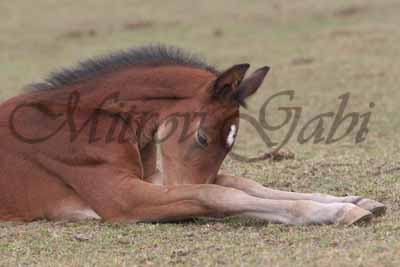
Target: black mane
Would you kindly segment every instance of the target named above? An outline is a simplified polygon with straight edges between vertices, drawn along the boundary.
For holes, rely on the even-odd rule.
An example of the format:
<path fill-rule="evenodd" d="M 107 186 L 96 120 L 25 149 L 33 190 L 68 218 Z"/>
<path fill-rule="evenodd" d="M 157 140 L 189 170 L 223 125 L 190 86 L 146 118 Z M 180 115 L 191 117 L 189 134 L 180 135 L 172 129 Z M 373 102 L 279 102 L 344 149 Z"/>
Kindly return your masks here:
<path fill-rule="evenodd" d="M 220 73 L 213 67 L 207 64 L 201 57 L 194 55 L 176 47 L 161 45 L 149 45 L 146 46 L 134 48 L 87 60 L 81 62 L 75 67 L 63 69 L 59 71 L 51 73 L 42 83 L 35 84 L 28 86 L 32 90 L 39 90 L 54 89 L 73 84 L 79 81 L 89 79 L 101 74 L 107 73 L 127 67 L 137 65 L 154 64 L 163 65 L 167 65 L 171 64 L 187 66 L 206 70 L 216 74 Z"/>

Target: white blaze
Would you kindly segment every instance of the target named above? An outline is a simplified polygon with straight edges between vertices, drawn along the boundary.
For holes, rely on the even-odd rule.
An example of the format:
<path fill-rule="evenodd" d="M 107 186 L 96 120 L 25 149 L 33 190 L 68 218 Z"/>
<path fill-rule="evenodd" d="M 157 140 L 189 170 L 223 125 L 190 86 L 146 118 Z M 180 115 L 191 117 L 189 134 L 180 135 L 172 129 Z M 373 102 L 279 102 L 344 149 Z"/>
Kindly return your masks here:
<path fill-rule="evenodd" d="M 231 124 L 230 129 L 227 139 L 227 143 L 230 148 L 233 144 L 235 140 L 237 129 L 236 125 L 232 125 Z"/>

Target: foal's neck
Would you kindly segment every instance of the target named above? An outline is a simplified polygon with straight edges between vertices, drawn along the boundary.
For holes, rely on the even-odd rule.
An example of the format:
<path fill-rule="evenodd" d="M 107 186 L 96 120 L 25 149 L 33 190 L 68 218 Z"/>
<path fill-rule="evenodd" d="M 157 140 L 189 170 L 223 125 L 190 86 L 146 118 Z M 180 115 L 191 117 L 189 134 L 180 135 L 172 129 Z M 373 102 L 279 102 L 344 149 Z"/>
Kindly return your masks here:
<path fill-rule="evenodd" d="M 120 93 L 121 97 L 138 100 L 164 100 L 193 98 L 198 92 L 198 90 L 214 79 L 215 75 L 205 70 L 189 67 L 177 65 L 167 65 L 163 66 L 137 66 L 111 74 L 101 78 L 96 85 L 100 87 L 105 87 L 106 90 Z"/>

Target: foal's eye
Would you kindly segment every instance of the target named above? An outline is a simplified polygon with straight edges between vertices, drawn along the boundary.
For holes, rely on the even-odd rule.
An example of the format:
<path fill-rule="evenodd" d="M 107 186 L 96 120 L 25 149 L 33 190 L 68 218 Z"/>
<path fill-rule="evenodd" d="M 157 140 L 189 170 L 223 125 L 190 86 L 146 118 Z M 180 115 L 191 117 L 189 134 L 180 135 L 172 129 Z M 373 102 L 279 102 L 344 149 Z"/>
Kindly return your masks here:
<path fill-rule="evenodd" d="M 197 143 L 203 147 L 207 147 L 208 145 L 208 139 L 206 135 L 203 130 L 199 129 L 197 132 L 196 139 Z"/>

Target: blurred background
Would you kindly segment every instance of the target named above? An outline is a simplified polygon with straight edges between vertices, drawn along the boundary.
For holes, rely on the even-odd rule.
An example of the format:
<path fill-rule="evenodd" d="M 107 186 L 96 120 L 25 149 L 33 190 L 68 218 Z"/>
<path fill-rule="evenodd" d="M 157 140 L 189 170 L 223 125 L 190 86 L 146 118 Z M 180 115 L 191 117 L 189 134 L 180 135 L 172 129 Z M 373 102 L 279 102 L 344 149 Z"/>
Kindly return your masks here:
<path fill-rule="evenodd" d="M 350 106 L 356 107 L 359 112 L 368 111 L 369 102 L 376 102 L 375 114 L 379 115 L 379 122 L 398 125 L 400 119 L 395 114 L 395 96 L 399 96 L 397 84 L 400 65 L 396 59 L 399 54 L 398 44 L 400 35 L 398 13 L 400 9 L 400 2 L 393 0 L 375 1 L 371 0 L 303 1 L 248 0 L 244 1 L 183 1 L 173 0 L 168 2 L 131 0 L 108 1 L 104 0 L 86 0 L 82 1 L 62 0 L 58 1 L 42 0 L 32 2 L 18 1 L 0 1 L 0 100 L 20 93 L 22 87 L 32 82 L 39 81 L 50 71 L 75 64 L 80 60 L 118 50 L 151 43 L 161 43 L 178 46 L 203 56 L 212 64 L 222 70 L 236 63 L 248 62 L 255 68 L 269 64 L 272 69 L 262 89 L 250 106 L 250 112 L 256 114 L 260 105 L 268 97 L 283 90 L 296 90 L 294 105 L 305 106 L 305 117 L 336 109 L 338 104 L 337 97 L 346 92 L 351 92 Z M 383 126 L 375 120 L 375 131 Z M 284 98 L 282 104 L 289 104 Z"/>
<path fill-rule="evenodd" d="M 258 234 L 262 232 L 267 236 L 278 234 L 289 240 L 310 234 L 317 240 L 327 240 L 325 244 L 338 243 L 336 247 L 324 246 L 312 241 L 291 246 L 286 243 L 262 243 L 264 247 L 258 250 L 264 258 L 253 258 L 253 262 L 266 264 L 271 259 L 281 259 L 291 267 L 292 261 L 283 252 L 303 257 L 295 259 L 297 264 L 317 261 L 321 267 L 327 257 L 339 261 L 338 266 L 353 266 L 361 256 L 381 265 L 384 258 L 390 263 L 396 258 L 391 248 L 399 246 L 400 242 L 393 233 L 398 230 L 400 191 L 399 173 L 400 167 L 399 130 L 400 74 L 400 0 L 350 0 L 320 1 L 312 0 L 294 1 L 260 0 L 232 1 L 210 0 L 203 1 L 183 0 L 158 1 L 150 0 L 38 0 L 34 1 L 16 0 L 1 0 L 0 8 L 0 99 L 4 100 L 19 93 L 26 84 L 39 81 L 50 71 L 75 64 L 80 60 L 118 50 L 151 43 L 160 43 L 174 45 L 204 56 L 209 62 L 222 70 L 238 63 L 250 63 L 253 69 L 266 65 L 271 66 L 271 71 L 256 96 L 249 101 L 249 109 L 243 111 L 257 118 L 260 107 L 268 97 L 284 90 L 295 90 L 295 98 L 291 101 L 284 97 L 278 99 L 269 107 L 268 120 L 282 121 L 284 114 L 276 109 L 281 106 L 301 106 L 303 110 L 300 123 L 292 139 L 286 147 L 295 153 L 296 159 L 277 163 L 263 162 L 248 164 L 227 159 L 223 168 L 227 172 L 256 179 L 266 185 L 284 190 L 365 195 L 385 202 L 390 207 L 390 214 L 377 225 L 357 231 L 298 229 L 288 231 L 284 228 L 248 228 L 236 236 L 242 243 L 228 251 L 223 248 L 219 252 L 226 263 L 239 263 L 246 258 L 241 257 L 244 248 L 258 248 Z M 297 144 L 297 133 L 306 122 L 318 115 L 327 112 L 336 112 L 340 102 L 337 97 L 347 92 L 351 95 L 346 112 L 372 112 L 367 140 L 355 146 L 355 132 L 334 145 L 316 144 Z M 252 157 L 268 150 L 251 126 L 243 122 L 235 150 Z M 212 230 L 209 235 L 203 233 L 198 254 L 198 262 L 211 264 L 218 261 L 207 251 L 207 242 L 217 243 Z M 169 250 L 184 245 L 187 239 L 180 239 L 149 260 L 141 254 L 147 251 L 138 249 L 136 259 L 162 263 Z M 110 260 L 109 255 L 124 260 L 124 254 L 96 250 L 100 259 Z M 348 242 L 361 233 L 363 246 L 340 246 L 341 242 Z M 279 131 L 267 133 L 278 142 L 282 141 L 289 128 L 285 127 Z M 150 226 L 139 226 L 147 234 L 149 229 L 162 236 L 170 230 L 169 226 L 162 226 L 162 231 Z M 20 240 L 13 244 L 25 253 L 24 245 L 34 252 L 39 248 Z M 73 251 L 71 243 L 56 243 L 71 248 L 66 253 L 79 254 L 84 260 L 87 250 Z M 150 235 L 148 240 L 136 235 L 145 244 L 151 245 L 159 236 Z M 229 225 L 218 230 L 226 236 L 228 246 L 233 237 L 223 231 L 231 229 Z M 107 243 L 116 241 L 96 232 L 92 234 Z M 124 230 L 107 229 L 105 233 L 111 236 Z M 328 131 L 332 122 L 328 120 L 324 128 Z M 79 226 L 91 232 L 91 226 Z M 57 254 L 61 261 L 66 260 L 62 254 Z M 38 262 L 43 262 L 47 256 L 39 257 Z M 202 225 L 192 231 L 203 231 Z M 5 253 L 16 253 L 10 247 Z M 46 235 L 44 240 L 54 240 Z M 375 240 L 387 240 L 381 244 Z M 370 109 L 371 101 L 376 105 Z M 314 251 L 312 256 L 306 251 Z"/>

